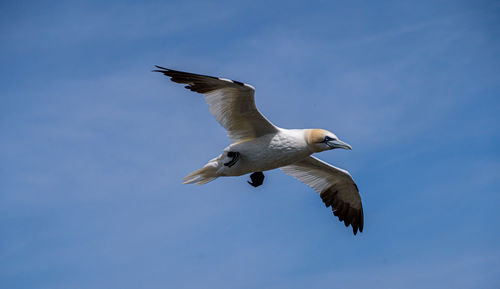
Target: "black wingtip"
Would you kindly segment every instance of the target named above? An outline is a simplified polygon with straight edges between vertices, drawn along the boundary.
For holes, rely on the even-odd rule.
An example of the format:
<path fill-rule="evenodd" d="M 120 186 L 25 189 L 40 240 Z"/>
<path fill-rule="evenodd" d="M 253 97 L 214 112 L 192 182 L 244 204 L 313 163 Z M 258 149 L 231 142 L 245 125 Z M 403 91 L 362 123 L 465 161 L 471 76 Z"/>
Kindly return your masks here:
<path fill-rule="evenodd" d="M 164 73 L 169 71 L 169 69 L 156 65 L 154 66 L 159 69 L 155 69 L 151 71 L 153 72 L 157 72 Z M 159 70 L 160 69 L 162 70 Z"/>
<path fill-rule="evenodd" d="M 155 67 L 161 69 L 165 70 L 169 70 L 169 69 L 162 67 L 158 65 L 155 65 Z"/>

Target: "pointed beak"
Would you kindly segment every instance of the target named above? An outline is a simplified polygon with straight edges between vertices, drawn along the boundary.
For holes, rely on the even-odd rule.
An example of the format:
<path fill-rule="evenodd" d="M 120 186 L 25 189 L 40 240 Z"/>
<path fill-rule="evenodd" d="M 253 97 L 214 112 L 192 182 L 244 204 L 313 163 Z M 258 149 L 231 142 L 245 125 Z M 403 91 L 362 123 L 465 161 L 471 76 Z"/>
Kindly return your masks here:
<path fill-rule="evenodd" d="M 345 149 L 352 150 L 352 147 L 348 144 L 339 140 L 332 140 L 327 142 L 327 145 L 331 147 L 332 149 L 339 148 Z"/>

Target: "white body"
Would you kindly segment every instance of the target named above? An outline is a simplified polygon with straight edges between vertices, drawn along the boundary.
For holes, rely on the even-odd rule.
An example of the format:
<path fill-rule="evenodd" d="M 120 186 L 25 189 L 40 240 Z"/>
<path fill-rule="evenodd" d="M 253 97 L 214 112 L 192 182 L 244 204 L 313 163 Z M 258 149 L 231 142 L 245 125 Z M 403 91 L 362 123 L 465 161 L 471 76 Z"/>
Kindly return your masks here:
<path fill-rule="evenodd" d="M 186 184 L 193 183 L 204 184 L 222 176 L 239 176 L 255 172 L 261 172 L 287 166 L 304 159 L 312 154 L 315 151 L 307 144 L 308 130 L 298 129 L 287 129 L 277 128 L 277 132 L 268 134 L 258 137 L 240 141 L 232 144 L 225 148 L 219 156 L 211 160 L 202 168 L 186 176 L 183 180 Z M 234 158 L 226 156 L 230 152 L 238 152 L 240 156 L 237 162 L 230 167 L 225 165 Z"/>
<path fill-rule="evenodd" d="M 253 139 L 236 143 L 226 147 L 221 155 L 212 161 L 216 161 L 218 164 L 217 176 L 238 176 L 254 172 L 260 172 L 274 169 L 291 164 L 305 158 L 313 153 L 307 145 L 304 130 L 294 130 L 280 129 L 276 134 L 269 134 Z M 222 165 L 232 159 L 226 156 L 229 151 L 240 152 L 240 157 L 236 164 L 231 167 Z"/>

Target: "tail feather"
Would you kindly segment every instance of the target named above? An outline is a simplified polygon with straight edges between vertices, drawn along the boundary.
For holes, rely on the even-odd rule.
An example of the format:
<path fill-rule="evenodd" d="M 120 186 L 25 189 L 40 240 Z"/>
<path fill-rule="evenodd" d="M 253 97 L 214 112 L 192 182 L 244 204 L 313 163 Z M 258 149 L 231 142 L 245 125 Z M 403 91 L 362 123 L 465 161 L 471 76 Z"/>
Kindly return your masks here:
<path fill-rule="evenodd" d="M 218 177 L 217 172 L 219 165 L 217 161 L 210 161 L 209 163 L 204 166 L 204 167 L 193 172 L 188 175 L 182 179 L 184 185 L 185 184 L 189 184 L 196 183 L 199 185 L 205 184 L 212 181 Z"/>

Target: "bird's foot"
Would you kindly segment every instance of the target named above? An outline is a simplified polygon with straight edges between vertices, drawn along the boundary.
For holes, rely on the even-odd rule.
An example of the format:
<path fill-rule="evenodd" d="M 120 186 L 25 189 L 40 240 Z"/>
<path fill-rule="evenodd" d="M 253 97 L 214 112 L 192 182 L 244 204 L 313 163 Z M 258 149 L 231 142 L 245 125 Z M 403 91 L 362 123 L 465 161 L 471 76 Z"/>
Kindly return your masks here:
<path fill-rule="evenodd" d="M 254 187 L 257 187 L 263 184 L 264 176 L 265 175 L 261 172 L 255 172 L 250 175 L 250 177 L 252 182 L 248 181 L 247 182 Z"/>
<path fill-rule="evenodd" d="M 239 152 L 235 152 L 229 151 L 227 154 L 228 157 L 232 158 L 229 162 L 225 163 L 224 162 L 224 166 L 232 167 L 238 161 L 240 157 L 240 153 Z"/>

